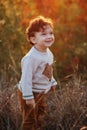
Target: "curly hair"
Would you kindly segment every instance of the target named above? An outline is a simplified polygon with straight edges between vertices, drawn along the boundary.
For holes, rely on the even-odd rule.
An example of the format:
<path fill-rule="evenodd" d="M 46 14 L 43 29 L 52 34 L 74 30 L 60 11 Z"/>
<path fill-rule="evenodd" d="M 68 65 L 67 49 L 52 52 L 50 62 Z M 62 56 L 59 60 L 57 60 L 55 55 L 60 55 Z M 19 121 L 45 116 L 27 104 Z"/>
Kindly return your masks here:
<path fill-rule="evenodd" d="M 27 40 L 31 43 L 29 44 L 35 45 L 30 41 L 30 37 L 33 37 L 35 33 L 35 32 L 39 32 L 42 28 L 44 31 L 44 26 L 49 25 L 53 28 L 53 23 L 51 19 L 50 18 L 46 18 L 42 16 L 39 16 L 31 20 L 26 30 L 27 38 Z"/>

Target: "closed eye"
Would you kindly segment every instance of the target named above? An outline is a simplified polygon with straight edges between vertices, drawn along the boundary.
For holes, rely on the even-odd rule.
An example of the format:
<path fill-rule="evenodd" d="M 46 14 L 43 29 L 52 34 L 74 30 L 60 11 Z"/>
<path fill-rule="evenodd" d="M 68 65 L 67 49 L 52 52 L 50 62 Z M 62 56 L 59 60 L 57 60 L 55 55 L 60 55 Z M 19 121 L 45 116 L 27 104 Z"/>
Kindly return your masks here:
<path fill-rule="evenodd" d="M 42 33 L 42 35 L 46 35 L 46 33 Z"/>

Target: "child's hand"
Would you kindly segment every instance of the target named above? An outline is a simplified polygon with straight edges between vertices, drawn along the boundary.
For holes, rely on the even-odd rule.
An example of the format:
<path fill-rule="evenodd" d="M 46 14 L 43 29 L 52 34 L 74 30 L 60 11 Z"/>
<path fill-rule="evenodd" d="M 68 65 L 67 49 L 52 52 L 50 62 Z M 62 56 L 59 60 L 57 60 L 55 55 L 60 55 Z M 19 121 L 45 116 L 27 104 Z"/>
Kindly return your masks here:
<path fill-rule="evenodd" d="M 33 107 L 35 107 L 35 100 L 33 99 L 27 99 L 26 101 L 26 105 Z"/>
<path fill-rule="evenodd" d="M 51 91 L 55 91 L 56 90 L 56 86 L 51 86 Z"/>

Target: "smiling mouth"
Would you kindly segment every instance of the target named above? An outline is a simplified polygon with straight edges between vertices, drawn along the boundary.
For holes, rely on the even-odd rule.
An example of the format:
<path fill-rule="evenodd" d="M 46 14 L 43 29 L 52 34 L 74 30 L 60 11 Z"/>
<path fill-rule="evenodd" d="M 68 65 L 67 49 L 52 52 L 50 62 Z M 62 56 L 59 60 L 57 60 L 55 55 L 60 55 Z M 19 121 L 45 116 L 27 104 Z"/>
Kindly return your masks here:
<path fill-rule="evenodd" d="M 44 41 L 47 42 L 53 42 L 53 40 L 48 40 L 50 41 Z"/>

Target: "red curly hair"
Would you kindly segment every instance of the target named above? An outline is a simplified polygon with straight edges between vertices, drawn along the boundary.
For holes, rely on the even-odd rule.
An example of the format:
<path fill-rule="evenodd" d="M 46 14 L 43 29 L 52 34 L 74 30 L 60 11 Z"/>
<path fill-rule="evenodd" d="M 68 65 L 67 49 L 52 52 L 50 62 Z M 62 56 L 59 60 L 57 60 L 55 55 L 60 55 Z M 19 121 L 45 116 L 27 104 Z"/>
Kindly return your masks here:
<path fill-rule="evenodd" d="M 30 44 L 34 45 L 33 44 L 30 40 L 30 37 L 33 37 L 35 33 L 35 32 L 39 32 L 42 28 L 44 31 L 44 26 L 49 25 L 53 28 L 53 23 L 51 19 L 50 18 L 46 18 L 42 16 L 39 16 L 35 18 L 30 21 L 29 25 L 26 30 L 27 38 L 30 43 Z"/>

